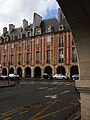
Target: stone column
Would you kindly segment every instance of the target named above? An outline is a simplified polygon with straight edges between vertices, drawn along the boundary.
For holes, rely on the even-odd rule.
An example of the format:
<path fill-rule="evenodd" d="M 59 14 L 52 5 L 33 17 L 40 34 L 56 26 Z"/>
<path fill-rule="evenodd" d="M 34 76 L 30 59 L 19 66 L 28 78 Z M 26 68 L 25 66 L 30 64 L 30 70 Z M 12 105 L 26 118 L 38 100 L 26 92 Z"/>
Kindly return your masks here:
<path fill-rule="evenodd" d="M 25 73 L 23 72 L 25 72 L 23 68 L 22 70 L 22 77 L 24 78 L 25 77 Z"/>
<path fill-rule="evenodd" d="M 34 68 L 32 66 L 31 71 L 31 76 L 33 79 L 34 75 Z"/>
<path fill-rule="evenodd" d="M 81 106 L 81 120 L 90 120 L 90 80 L 79 80 L 75 81 L 75 83 L 77 88 L 80 92 Z"/>

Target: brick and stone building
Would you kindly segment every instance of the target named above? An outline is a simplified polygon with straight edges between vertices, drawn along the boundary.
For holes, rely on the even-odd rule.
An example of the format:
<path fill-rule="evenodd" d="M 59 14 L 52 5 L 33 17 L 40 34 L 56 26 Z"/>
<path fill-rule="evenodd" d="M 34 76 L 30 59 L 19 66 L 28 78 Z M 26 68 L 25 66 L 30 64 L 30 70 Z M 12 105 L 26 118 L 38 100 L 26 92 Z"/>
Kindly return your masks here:
<path fill-rule="evenodd" d="M 28 25 L 28 21 L 24 19 L 23 22 L 23 27 L 15 28 L 15 25 L 11 24 L 9 25 L 9 29 L 8 31 L 6 27 L 3 28 L 3 33 L 0 38 L 0 70 L 1 74 L 7 75 L 10 73 L 18 74 L 22 77 L 30 78 L 33 77 L 42 77 L 40 76 L 44 73 L 47 73 L 51 75 L 53 75 L 56 73 L 61 73 L 70 77 L 74 74 L 78 73 L 78 69 L 77 56 L 75 47 L 72 35 L 65 17 L 63 17 L 57 20 L 55 17 L 53 18 L 42 20 L 42 17 L 36 13 L 34 13 L 33 23 Z"/>

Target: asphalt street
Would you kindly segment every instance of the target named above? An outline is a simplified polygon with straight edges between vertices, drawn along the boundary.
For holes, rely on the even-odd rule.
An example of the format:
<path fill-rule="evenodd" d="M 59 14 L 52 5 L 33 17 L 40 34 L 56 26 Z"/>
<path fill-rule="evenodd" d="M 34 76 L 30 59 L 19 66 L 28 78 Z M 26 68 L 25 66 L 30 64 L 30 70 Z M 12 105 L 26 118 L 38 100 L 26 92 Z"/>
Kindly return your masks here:
<path fill-rule="evenodd" d="M 13 87 L 1 89 L 0 92 L 0 120 L 68 120 L 68 119 L 79 107 L 78 96 L 79 98 L 79 92 L 75 91 L 74 84 L 75 84 L 74 82 L 66 81 L 28 81 L 24 81 L 20 83 L 20 84 Z"/>

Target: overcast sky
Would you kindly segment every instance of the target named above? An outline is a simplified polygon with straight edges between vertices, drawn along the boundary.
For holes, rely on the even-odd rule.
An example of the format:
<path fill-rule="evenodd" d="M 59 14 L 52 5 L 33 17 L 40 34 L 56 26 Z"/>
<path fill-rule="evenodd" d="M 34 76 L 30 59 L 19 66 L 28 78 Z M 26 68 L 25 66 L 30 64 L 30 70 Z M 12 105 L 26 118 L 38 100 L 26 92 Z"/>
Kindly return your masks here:
<path fill-rule="evenodd" d="M 24 19 L 28 20 L 29 25 L 31 22 L 32 24 L 33 17 L 33 13 L 35 13 L 35 12 L 39 14 L 41 17 L 42 15 L 42 19 L 45 19 L 50 18 L 55 16 L 56 17 L 57 17 L 57 13 L 58 7 L 59 7 L 57 2 L 55 1 L 57 0 L 0 0 L 0 33 L 2 33 L 3 29 L 3 27 L 7 27 L 7 29 L 9 24 L 14 24 L 16 28 L 17 27 L 23 26 L 22 25 L 23 18 Z"/>

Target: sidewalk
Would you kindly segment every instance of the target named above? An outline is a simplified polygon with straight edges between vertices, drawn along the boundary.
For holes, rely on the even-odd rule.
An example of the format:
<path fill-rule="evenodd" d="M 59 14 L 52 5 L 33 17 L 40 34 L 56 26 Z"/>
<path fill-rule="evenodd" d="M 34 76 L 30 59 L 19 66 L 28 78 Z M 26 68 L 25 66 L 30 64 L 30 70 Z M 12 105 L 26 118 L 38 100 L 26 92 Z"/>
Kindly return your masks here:
<path fill-rule="evenodd" d="M 0 80 L 0 88 L 9 87 L 15 86 L 17 84 L 13 81 L 10 81 L 8 85 L 8 81 L 7 80 L 3 81 L 5 80 Z"/>

